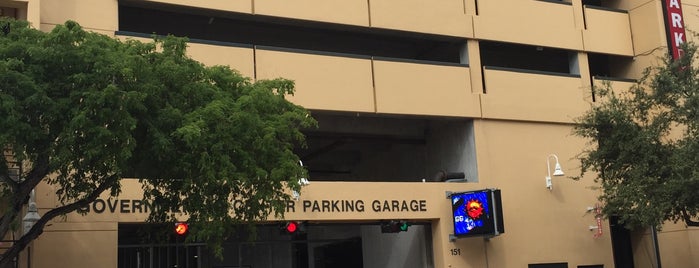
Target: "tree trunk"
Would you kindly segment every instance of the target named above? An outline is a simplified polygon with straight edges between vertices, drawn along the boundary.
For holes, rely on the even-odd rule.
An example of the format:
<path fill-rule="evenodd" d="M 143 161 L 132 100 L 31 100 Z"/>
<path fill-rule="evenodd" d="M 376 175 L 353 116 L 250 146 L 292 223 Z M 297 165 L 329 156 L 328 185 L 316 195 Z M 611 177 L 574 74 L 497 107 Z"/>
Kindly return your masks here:
<path fill-rule="evenodd" d="M 95 200 L 105 191 L 118 183 L 118 177 L 112 176 L 113 177 L 106 178 L 104 182 L 96 188 L 88 195 L 84 198 L 73 203 L 52 209 L 42 216 L 29 231 L 13 244 L 0 258 L 0 268 L 12 268 L 13 260 L 19 257 L 19 254 L 26 248 L 28 244 L 42 234 L 45 227 L 48 222 L 58 216 L 67 214 L 75 211 L 80 208 L 88 205 Z"/>

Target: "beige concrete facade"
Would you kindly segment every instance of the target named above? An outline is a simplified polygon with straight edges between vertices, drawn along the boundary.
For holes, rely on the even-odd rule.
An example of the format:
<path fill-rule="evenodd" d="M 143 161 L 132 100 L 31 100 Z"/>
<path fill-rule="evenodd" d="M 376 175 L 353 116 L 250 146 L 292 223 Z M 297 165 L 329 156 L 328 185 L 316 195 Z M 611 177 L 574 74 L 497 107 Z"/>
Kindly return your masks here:
<path fill-rule="evenodd" d="M 297 93 L 289 99 L 315 113 L 342 114 L 376 117 L 388 120 L 399 118 L 429 118 L 433 120 L 466 120 L 471 125 L 474 162 L 453 164 L 474 167 L 477 178 L 466 183 L 405 181 L 311 181 L 286 216 L 287 220 L 357 223 L 396 219 L 426 222 L 431 226 L 431 268 L 526 267 L 531 264 L 566 263 L 567 267 L 598 265 L 592 267 L 615 267 L 609 221 L 603 220 L 601 236 L 594 238 L 596 219 L 587 209 L 597 203 L 594 178 L 589 175 L 576 182 L 568 177 L 579 175 L 579 163 L 575 158 L 588 144 L 571 133 L 573 121 L 595 103 L 591 85 L 611 80 L 615 90 L 623 91 L 632 84 L 629 80 L 639 78 L 644 68 L 656 63 L 667 47 L 662 7 L 664 0 L 635 0 L 603 1 L 604 7 L 583 5 L 583 1 L 489 0 L 446 0 L 437 2 L 426 0 L 310 0 L 288 1 L 256 0 L 142 0 L 123 3 L 147 7 L 194 10 L 210 16 L 244 16 L 296 21 L 300 25 L 327 24 L 329 28 L 353 29 L 357 32 L 386 31 L 412 36 L 436 36 L 434 40 L 461 40 L 461 60 L 447 64 L 418 60 L 403 60 L 356 53 L 317 53 L 311 49 L 289 49 L 256 44 L 224 45 L 192 39 L 189 49 L 190 56 L 209 65 L 228 65 L 255 80 L 282 77 L 295 80 Z M 132 201 L 141 199 L 140 186 L 132 180 L 124 180 L 119 198 L 102 197 L 102 213 L 91 212 L 84 216 L 73 214 L 54 220 L 31 246 L 31 257 L 24 253 L 19 267 L 27 267 L 26 258 L 31 258 L 31 267 L 118 267 L 118 223 L 143 223 L 146 214 Z M 0 0 L 0 7 L 15 8 L 19 18 L 28 20 L 34 27 L 47 30 L 67 20 L 75 20 L 87 29 L 121 38 L 138 38 L 120 28 L 119 0 Z M 501 188 L 506 233 L 488 240 L 479 238 L 448 239 L 453 230 L 451 205 L 444 193 Z M 562 50 L 571 58 L 564 73 L 488 65 L 492 61 L 480 51 L 489 48 L 488 42 L 523 45 L 545 51 Z M 658 236 L 663 267 L 699 267 L 699 228 L 680 224 L 667 224 Z M 639 231 L 632 236 L 634 266 L 638 268 L 655 267 L 654 245 L 649 232 Z M 323 200 L 361 200 L 366 207 L 362 212 L 321 212 L 304 209 L 304 203 Z M 551 191 L 545 187 L 547 156 L 556 153 L 567 177 L 554 177 Z M 686 0 L 682 2 L 688 30 L 699 28 L 699 0 Z M 372 203 L 387 200 L 407 201 L 409 206 L 424 206 L 424 210 L 388 211 L 372 209 Z M 40 213 L 58 205 L 52 188 L 43 184 L 37 195 Z M 593 59 L 610 56 L 607 75 L 601 78 L 593 69 Z"/>

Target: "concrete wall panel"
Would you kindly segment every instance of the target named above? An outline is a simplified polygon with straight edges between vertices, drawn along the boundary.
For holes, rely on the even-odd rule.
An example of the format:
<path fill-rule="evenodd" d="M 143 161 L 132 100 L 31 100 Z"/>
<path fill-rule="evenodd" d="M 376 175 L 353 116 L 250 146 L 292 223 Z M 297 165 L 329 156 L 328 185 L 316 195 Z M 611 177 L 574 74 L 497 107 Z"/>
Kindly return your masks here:
<path fill-rule="evenodd" d="M 33 242 L 31 265 L 33 267 L 116 267 L 117 261 L 117 225 L 115 221 L 108 228 L 100 230 L 98 229 L 75 231 L 46 231 L 39 238 Z"/>
<path fill-rule="evenodd" d="M 472 37 L 473 35 L 470 16 L 467 17 L 463 0 L 441 0 L 438 5 L 429 0 L 404 0 L 400 1 L 388 0 L 370 0 L 371 24 L 372 27 L 385 28 L 445 35 L 465 37 Z"/>
<path fill-rule="evenodd" d="M 469 117 L 480 117 L 478 94 L 471 93 L 469 68 L 458 66 L 447 66 L 374 60 L 374 68 L 376 92 L 377 112 L 382 113 L 456 116 Z"/>
<path fill-rule="evenodd" d="M 256 67 L 257 79 L 272 79 L 281 77 L 294 80 L 296 84 L 296 92 L 294 96 L 289 96 L 289 100 L 308 109 L 367 112 L 375 112 L 372 79 L 371 60 L 369 59 L 286 52 L 261 49 L 256 49 Z"/>
<path fill-rule="evenodd" d="M 117 1 L 109 0 L 41 0 L 41 24 L 62 24 L 69 20 L 73 20 L 77 22 L 83 27 L 87 29 L 98 30 L 112 32 L 118 30 L 118 6 Z"/>
<path fill-rule="evenodd" d="M 149 2 L 169 4 L 185 6 L 223 11 L 246 13 L 252 13 L 252 0 L 233 0 L 235 1 L 227 0 L 142 0 Z"/>
<path fill-rule="evenodd" d="M 479 16 L 474 17 L 474 32 L 476 38 L 481 39 L 528 44 L 577 50 L 582 50 L 582 36 L 581 31 L 575 24 L 573 5 L 540 1 L 512 1 L 507 3 L 486 1 L 479 1 Z"/>
<path fill-rule="evenodd" d="M 311 0 L 289 1 L 265 0 L 254 0 L 254 7 L 255 14 L 293 18 L 334 23 L 364 26 L 369 26 L 369 16 L 368 1 L 329 0 Z"/>
<path fill-rule="evenodd" d="M 584 8 L 586 28 L 583 32 L 584 47 L 585 51 L 589 51 L 602 53 L 632 56 L 634 51 L 632 42 L 631 31 L 629 24 L 629 14 L 622 12 L 617 12 L 592 8 L 585 6 Z"/>
<path fill-rule="evenodd" d="M 219 65 L 229 66 L 231 68 L 237 70 L 246 77 L 254 78 L 254 52 L 252 48 L 213 45 L 189 42 L 187 50 L 187 54 L 194 59 L 203 63 L 208 66 Z"/>
<path fill-rule="evenodd" d="M 597 224 L 594 215 L 586 213 L 587 207 L 595 205 L 598 192 L 589 188 L 594 185 L 593 176 L 589 174 L 577 181 L 571 180 L 571 176 L 579 176 L 579 163 L 576 157 L 585 145 L 585 141 L 571 135 L 571 126 L 564 124 L 553 124 L 488 120 L 475 120 L 475 133 L 480 183 L 481 187 L 492 187 L 502 189 L 505 230 L 505 234 L 486 243 L 488 258 L 490 267 L 522 267 L 529 263 L 568 262 L 569 268 L 581 265 L 602 264 L 606 267 L 613 267 L 611 244 L 607 220 L 603 221 L 603 235 L 595 239 L 588 226 Z M 547 190 L 545 182 L 547 171 L 547 157 L 551 154 L 557 155 L 565 175 L 561 177 L 553 177 L 553 190 Z M 552 156 L 549 161 L 551 170 L 554 168 L 555 160 Z M 546 105 L 542 100 L 539 104 Z"/>
<path fill-rule="evenodd" d="M 580 78 L 564 76 L 528 73 L 502 70 L 484 69 L 486 92 L 482 97 L 483 118 L 541 121 L 568 123 L 572 122 L 590 107 L 586 99 L 590 99 L 591 93 L 589 87 L 583 87 Z"/>
<path fill-rule="evenodd" d="M 629 10 L 629 15 L 635 54 L 641 54 L 649 52 L 662 47 L 667 47 L 667 42 L 664 25 L 662 10 L 660 1 L 652 1 L 637 7 L 633 9 Z"/>

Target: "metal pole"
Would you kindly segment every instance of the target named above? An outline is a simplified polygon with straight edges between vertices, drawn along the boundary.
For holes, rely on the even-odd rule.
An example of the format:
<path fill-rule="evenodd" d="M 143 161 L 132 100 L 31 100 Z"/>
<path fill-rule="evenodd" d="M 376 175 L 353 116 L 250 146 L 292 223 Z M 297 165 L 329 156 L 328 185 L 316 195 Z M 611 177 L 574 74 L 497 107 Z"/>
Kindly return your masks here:
<path fill-rule="evenodd" d="M 652 226 L 652 235 L 654 247 L 655 252 L 656 268 L 662 268 L 658 240 L 657 235 L 657 231 L 655 226 Z"/>
<path fill-rule="evenodd" d="M 179 268 L 179 236 L 176 237 L 175 250 L 175 267 Z"/>
<path fill-rule="evenodd" d="M 15 268 L 19 268 L 19 256 L 15 258 L 14 259 L 14 264 Z M 13 231 L 12 234 L 12 242 L 13 244 L 17 242 L 16 236 L 15 235 L 15 231 Z"/>

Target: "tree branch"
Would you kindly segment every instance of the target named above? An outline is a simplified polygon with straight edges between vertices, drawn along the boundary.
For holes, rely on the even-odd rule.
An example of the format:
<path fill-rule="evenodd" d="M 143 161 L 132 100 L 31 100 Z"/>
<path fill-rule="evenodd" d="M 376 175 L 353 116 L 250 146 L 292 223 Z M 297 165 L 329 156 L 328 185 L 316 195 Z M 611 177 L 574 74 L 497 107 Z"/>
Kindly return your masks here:
<path fill-rule="evenodd" d="M 28 174 L 27 178 L 23 182 L 15 184 L 17 185 L 12 190 L 12 197 L 9 201 L 10 204 L 7 209 L 0 218 L 0 236 L 4 237 L 7 233 L 13 221 L 15 220 L 22 208 L 23 204 L 27 202 L 32 189 L 44 178 L 48 175 L 48 157 L 42 157 L 36 161 L 32 169 Z"/>
<path fill-rule="evenodd" d="M 15 189 L 19 184 L 10 177 L 8 173 L 3 173 L 5 174 L 0 174 L 0 180 L 9 185 L 13 189 Z"/>
<path fill-rule="evenodd" d="M 3 212 L 3 213 L 0 217 L 0 237 L 6 237 L 7 227 L 9 227 L 9 223 L 15 218 L 16 212 L 11 209 L 7 209 L 9 210 Z M 10 191 L 12 193 L 18 192 L 19 184 L 13 180 L 6 174 L 0 175 L 0 179 L 9 185 Z"/>
<path fill-rule="evenodd" d="M 100 185 L 84 198 L 73 203 L 52 209 L 45 213 L 35 224 L 29 231 L 13 244 L 4 254 L 0 255 L 0 268 L 9 268 L 14 257 L 19 255 L 20 252 L 25 249 L 28 244 L 42 234 L 46 224 L 51 220 L 58 216 L 67 214 L 87 205 L 94 201 L 105 191 L 118 182 L 119 177 L 115 175 L 109 177 Z"/>
<path fill-rule="evenodd" d="M 0 180 L 10 185 L 11 188 L 14 189 L 18 186 L 18 182 L 13 180 L 10 176 L 9 173 L 9 167 L 2 173 L 4 174 L 0 174 Z M 8 164 L 7 158 L 6 160 L 7 155 L 4 155 L 2 159 L 0 159 L 0 164 L 2 164 L 6 166 L 7 167 L 9 163 Z M 3 149 L 6 150 L 8 149 Z"/>
<path fill-rule="evenodd" d="M 27 174 L 24 180 L 20 183 L 20 187 L 28 189 L 26 191 L 27 197 L 33 188 L 41 182 L 41 180 L 45 178 L 48 174 L 49 170 L 49 160 L 48 156 L 42 156 L 34 163 L 33 167 Z"/>
<path fill-rule="evenodd" d="M 685 223 L 689 226 L 695 227 L 699 227 L 699 222 L 695 221 L 692 220 L 690 215 L 688 214 L 686 210 L 683 210 L 682 213 L 684 217 Z"/>

